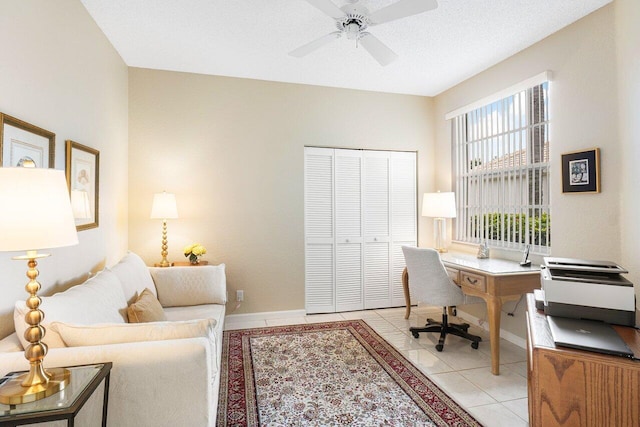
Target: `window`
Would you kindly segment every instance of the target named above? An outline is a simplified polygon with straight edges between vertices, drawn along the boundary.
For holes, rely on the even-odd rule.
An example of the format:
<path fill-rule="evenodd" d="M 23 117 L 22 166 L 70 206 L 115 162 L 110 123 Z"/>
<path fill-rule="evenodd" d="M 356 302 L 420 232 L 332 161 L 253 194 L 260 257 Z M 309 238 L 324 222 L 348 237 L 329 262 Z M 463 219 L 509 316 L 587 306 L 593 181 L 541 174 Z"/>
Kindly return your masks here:
<path fill-rule="evenodd" d="M 549 82 L 545 80 L 532 85 L 530 80 L 527 86 L 499 99 L 488 102 L 480 106 L 476 105 L 454 116 L 448 115 L 452 119 L 454 178 L 458 212 L 454 228 L 454 239 L 462 242 L 479 243 L 485 240 L 490 246 L 521 250 L 526 245 L 531 245 L 532 252 L 547 254 L 551 246 L 549 174 Z"/>

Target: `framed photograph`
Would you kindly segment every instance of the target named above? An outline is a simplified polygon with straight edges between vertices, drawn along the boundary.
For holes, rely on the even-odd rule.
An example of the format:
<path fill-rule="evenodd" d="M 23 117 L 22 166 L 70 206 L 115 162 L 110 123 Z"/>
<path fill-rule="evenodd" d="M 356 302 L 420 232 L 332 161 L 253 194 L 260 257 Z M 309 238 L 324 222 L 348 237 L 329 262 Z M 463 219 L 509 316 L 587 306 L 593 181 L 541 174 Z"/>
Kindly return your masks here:
<path fill-rule="evenodd" d="M 66 176 L 77 229 L 79 231 L 98 227 L 99 221 L 99 159 L 100 155 L 99 151 L 70 140 L 66 140 Z"/>
<path fill-rule="evenodd" d="M 600 193 L 600 169 L 599 148 L 589 149 L 591 150 L 567 153 L 562 155 L 562 179 L 563 193 Z"/>
<path fill-rule="evenodd" d="M 13 167 L 22 166 L 44 168 L 55 168 L 55 134 L 51 132 L 5 114 L 0 113 L 0 165 L 3 167 Z"/>

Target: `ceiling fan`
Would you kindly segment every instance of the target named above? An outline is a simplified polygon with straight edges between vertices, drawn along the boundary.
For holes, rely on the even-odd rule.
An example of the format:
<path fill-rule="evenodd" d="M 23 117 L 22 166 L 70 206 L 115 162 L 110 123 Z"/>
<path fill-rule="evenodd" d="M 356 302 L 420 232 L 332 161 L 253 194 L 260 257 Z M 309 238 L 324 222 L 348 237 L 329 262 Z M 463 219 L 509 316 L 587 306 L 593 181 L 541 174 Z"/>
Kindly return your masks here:
<path fill-rule="evenodd" d="M 332 32 L 300 47 L 290 52 L 289 55 L 296 57 L 302 57 L 309 54 L 332 41 L 345 35 L 349 40 L 354 40 L 365 48 L 371 56 L 383 66 L 387 65 L 397 59 L 398 55 L 372 34 L 366 31 L 370 27 L 435 9 L 438 5 L 437 0 L 400 0 L 377 11 L 371 12 L 357 0 L 349 0 L 346 5 L 339 7 L 330 0 L 305 0 L 310 4 L 335 20 L 338 31 Z"/>

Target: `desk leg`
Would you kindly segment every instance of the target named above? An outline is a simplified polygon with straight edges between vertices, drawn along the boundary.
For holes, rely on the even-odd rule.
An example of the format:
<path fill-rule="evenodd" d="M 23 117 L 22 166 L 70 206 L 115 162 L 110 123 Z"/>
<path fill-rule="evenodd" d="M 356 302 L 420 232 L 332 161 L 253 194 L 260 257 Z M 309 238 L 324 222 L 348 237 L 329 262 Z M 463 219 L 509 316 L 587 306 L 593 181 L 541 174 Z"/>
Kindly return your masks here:
<path fill-rule="evenodd" d="M 501 298 L 489 296 L 486 300 L 487 306 L 489 326 L 491 351 L 491 363 L 492 365 L 491 370 L 493 375 L 499 375 L 500 353 L 500 333 L 501 311 L 502 302 Z"/>
<path fill-rule="evenodd" d="M 406 267 L 405 267 L 402 274 L 402 282 L 405 300 L 406 306 L 405 319 L 409 319 L 411 311 L 411 304 L 409 288 L 408 277 L 408 273 Z"/>

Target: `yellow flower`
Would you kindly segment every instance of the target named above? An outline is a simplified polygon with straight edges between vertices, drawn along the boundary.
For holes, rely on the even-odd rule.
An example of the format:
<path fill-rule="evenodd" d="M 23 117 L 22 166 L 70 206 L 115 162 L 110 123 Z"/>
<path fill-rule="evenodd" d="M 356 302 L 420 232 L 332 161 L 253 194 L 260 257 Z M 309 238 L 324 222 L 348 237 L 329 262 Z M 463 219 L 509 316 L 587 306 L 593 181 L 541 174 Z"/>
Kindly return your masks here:
<path fill-rule="evenodd" d="M 206 253 L 206 248 L 201 245 L 198 244 L 193 247 L 192 252 L 194 254 L 197 256 L 200 256 Z"/>
<path fill-rule="evenodd" d="M 185 257 L 198 257 L 203 255 L 207 253 L 207 251 L 205 247 L 198 243 L 196 243 L 185 247 L 183 250 Z"/>

